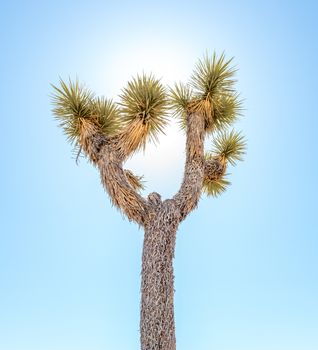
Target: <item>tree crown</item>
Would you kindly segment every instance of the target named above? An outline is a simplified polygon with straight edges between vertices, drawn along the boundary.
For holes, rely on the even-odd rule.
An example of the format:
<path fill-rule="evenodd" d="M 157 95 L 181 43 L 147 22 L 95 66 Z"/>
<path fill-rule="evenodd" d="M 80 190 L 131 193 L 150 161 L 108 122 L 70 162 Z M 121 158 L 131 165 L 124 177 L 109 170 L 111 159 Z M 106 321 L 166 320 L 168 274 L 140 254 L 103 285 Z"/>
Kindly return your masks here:
<path fill-rule="evenodd" d="M 225 177 L 225 172 L 228 164 L 235 165 L 237 161 L 241 160 L 246 148 L 246 143 L 241 133 L 226 130 L 237 120 L 242 111 L 242 103 L 235 89 L 235 81 L 234 77 L 236 70 L 232 65 L 232 59 L 226 60 L 224 53 L 218 57 L 215 53 L 210 57 L 206 54 L 203 58 L 199 60 L 188 83 L 177 83 L 172 87 L 167 88 L 157 79 L 152 75 L 142 74 L 128 82 L 127 86 L 123 88 L 118 103 L 103 97 L 96 97 L 88 88 L 79 84 L 78 80 L 65 82 L 61 78 L 59 87 L 53 85 L 52 101 L 54 106 L 53 112 L 69 141 L 76 147 L 82 148 L 82 138 L 83 130 L 89 125 L 107 138 L 112 139 L 118 138 L 122 140 L 122 147 L 128 156 L 139 149 L 144 148 L 149 140 L 157 141 L 159 133 L 164 133 L 164 129 L 169 120 L 169 112 L 177 118 L 182 128 L 186 131 L 189 114 L 195 114 L 197 118 L 203 118 L 205 134 L 212 136 L 212 149 L 205 154 L 205 161 L 211 171 L 211 164 L 218 165 L 219 169 L 217 175 L 215 168 L 213 175 L 208 175 L 204 178 L 203 189 L 206 194 L 215 196 L 223 192 L 230 183 Z M 143 189 L 142 179 L 126 169 L 127 182 L 135 189 Z"/>

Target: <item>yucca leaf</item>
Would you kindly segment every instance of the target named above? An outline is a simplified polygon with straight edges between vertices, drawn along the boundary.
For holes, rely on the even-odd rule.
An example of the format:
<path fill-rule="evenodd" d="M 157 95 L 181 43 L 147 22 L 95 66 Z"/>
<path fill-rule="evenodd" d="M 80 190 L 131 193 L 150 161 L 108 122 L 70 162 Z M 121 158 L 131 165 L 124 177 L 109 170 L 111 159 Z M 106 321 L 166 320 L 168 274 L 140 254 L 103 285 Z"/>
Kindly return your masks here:
<path fill-rule="evenodd" d="M 230 186 L 230 182 L 227 180 L 223 178 L 222 178 L 215 180 L 211 180 L 205 179 L 203 183 L 203 190 L 208 196 L 212 196 L 216 197 L 222 194 L 226 189 L 229 184 Z"/>
<path fill-rule="evenodd" d="M 68 84 L 61 79 L 59 87 L 52 85 L 54 92 L 52 95 L 52 102 L 54 106 L 53 113 L 67 136 L 69 141 L 76 146 L 81 130 L 82 121 L 86 119 L 91 121 L 95 125 L 106 135 L 112 135 L 118 131 L 120 127 L 120 121 L 119 116 L 120 112 L 118 107 L 110 100 L 101 97 L 95 98 L 93 94 L 90 90 L 79 84 L 78 80 L 72 81 L 70 78 Z"/>
<path fill-rule="evenodd" d="M 206 54 L 197 64 L 195 69 L 191 77 L 190 84 L 193 88 L 194 94 L 194 98 L 191 107 L 192 110 L 201 114 L 205 120 L 205 127 L 207 132 L 211 132 L 216 129 L 220 129 L 235 120 L 238 107 L 235 97 L 234 86 L 235 81 L 233 77 L 235 73 L 235 69 L 230 66 L 233 59 L 225 60 L 225 55 L 223 54 L 219 57 L 214 53 L 212 57 L 210 57 Z"/>
<path fill-rule="evenodd" d="M 89 90 L 82 86 L 80 86 L 78 80 L 73 83 L 70 79 L 68 85 L 60 78 L 60 87 L 53 86 L 54 92 L 51 96 L 54 107 L 53 109 L 53 113 L 67 136 L 69 141 L 72 143 L 76 143 L 78 137 L 80 132 L 80 122 L 81 118 L 89 118 L 92 113 L 92 101 L 94 96 Z"/>
<path fill-rule="evenodd" d="M 235 69 L 231 67 L 232 59 L 226 60 L 224 54 L 219 57 L 214 53 L 212 57 L 205 55 L 197 64 L 191 78 L 190 85 L 176 84 L 174 88 L 170 90 L 169 96 L 170 100 L 170 105 L 173 109 L 175 114 L 179 117 L 180 124 L 184 128 L 186 124 L 186 113 L 193 112 L 197 113 L 203 117 L 205 121 L 205 128 L 206 132 L 211 132 L 215 130 L 221 130 L 227 127 L 236 121 L 237 116 L 241 113 L 242 105 L 234 88 L 235 81 L 233 78 L 235 73 Z"/>
<path fill-rule="evenodd" d="M 213 124 L 214 128 L 218 130 L 222 130 L 226 128 L 232 124 L 236 121 L 238 116 L 241 115 L 242 110 L 243 110 L 242 106 L 242 102 L 239 98 L 239 96 L 236 92 L 232 94 L 221 95 L 220 98 L 216 100 L 214 104 L 213 117 Z"/>
<path fill-rule="evenodd" d="M 179 123 L 183 130 L 186 126 L 186 114 L 188 110 L 189 105 L 193 97 L 193 93 L 189 85 L 186 85 L 182 83 L 176 83 L 173 88 L 169 87 L 169 102 L 170 106 L 174 111 L 174 116 L 178 117 Z"/>
<path fill-rule="evenodd" d="M 155 79 L 153 75 L 146 76 L 145 74 L 132 79 L 122 91 L 120 104 L 122 116 L 121 119 L 123 123 L 127 125 L 136 120 L 140 120 L 147 130 L 148 134 L 151 139 L 156 140 L 159 133 L 163 132 L 168 120 L 166 115 L 168 108 L 168 102 L 165 88 L 162 85 L 159 80 Z"/>
<path fill-rule="evenodd" d="M 240 161 L 245 153 L 246 146 L 246 142 L 243 136 L 238 131 L 237 133 L 233 129 L 230 133 L 226 132 L 220 132 L 214 139 L 214 147 L 213 152 L 217 155 L 230 162 L 231 165 L 235 165 L 236 161 Z"/>
<path fill-rule="evenodd" d="M 207 99 L 212 102 L 215 97 L 224 94 L 233 93 L 234 91 L 233 86 L 235 82 L 233 78 L 236 71 L 231 65 L 233 58 L 226 60 L 224 53 L 219 57 L 214 53 L 212 57 L 210 57 L 206 54 L 203 59 L 198 62 L 194 71 L 191 77 L 190 85 L 193 87 L 196 96 L 201 99 Z"/>
<path fill-rule="evenodd" d="M 94 116 L 96 116 L 97 123 L 101 126 L 102 132 L 106 135 L 112 135 L 118 132 L 121 127 L 120 118 L 120 111 L 117 105 L 110 100 L 103 97 L 98 97 L 92 102 L 93 112 Z"/>

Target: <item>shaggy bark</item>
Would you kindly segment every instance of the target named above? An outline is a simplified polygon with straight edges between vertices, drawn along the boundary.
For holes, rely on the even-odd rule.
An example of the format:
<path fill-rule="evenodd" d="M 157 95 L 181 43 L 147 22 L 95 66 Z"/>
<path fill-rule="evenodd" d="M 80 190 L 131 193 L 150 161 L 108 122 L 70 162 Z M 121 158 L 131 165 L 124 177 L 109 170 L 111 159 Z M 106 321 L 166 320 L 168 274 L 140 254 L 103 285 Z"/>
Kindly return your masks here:
<path fill-rule="evenodd" d="M 226 170 L 226 163 L 219 158 L 221 157 L 215 157 L 215 158 L 208 160 L 205 161 L 204 166 L 204 179 L 211 180 L 217 180 L 221 178 L 224 174 Z"/>
<path fill-rule="evenodd" d="M 201 116 L 195 113 L 188 114 L 187 127 L 186 152 L 186 161 L 183 181 L 179 191 L 174 197 L 174 199 L 181 213 L 182 219 L 183 221 L 189 213 L 196 207 L 200 198 L 204 176 L 204 137 L 205 133 L 204 126 L 205 125 L 204 120 Z"/>
<path fill-rule="evenodd" d="M 200 197 L 204 177 L 215 178 L 225 171 L 223 163 L 218 158 L 208 161 L 204 161 L 204 120 L 198 114 L 189 114 L 187 124 L 186 161 L 183 181 L 179 191 L 173 198 L 162 202 L 159 194 L 154 192 L 149 195 L 147 200 L 140 196 L 130 183 L 127 177 L 129 173 L 123 169 L 123 163 L 140 145 L 136 136 L 140 132 L 141 124 L 133 124 L 120 134 L 110 138 L 101 133 L 96 125 L 83 120 L 80 142 L 82 148 L 99 170 L 102 182 L 113 203 L 130 219 L 144 227 L 144 239 L 142 260 L 141 305 L 140 330 L 141 344 L 141 350 L 176 350 L 174 314 L 174 286 L 173 263 L 177 228 L 180 222 L 196 207 Z"/>
<path fill-rule="evenodd" d="M 124 153 L 122 140 L 129 138 L 129 129 L 126 134 L 122 133 L 119 137 L 108 138 L 104 135 L 100 133 L 99 129 L 91 123 L 87 122 L 83 124 L 80 143 L 83 149 L 89 157 L 92 162 L 99 168 L 102 183 L 110 197 L 113 204 L 119 208 L 129 219 L 143 226 L 148 217 L 148 205 L 146 200 L 140 195 L 136 191 L 130 184 L 123 168 L 123 161 L 126 159 L 128 152 Z M 129 148 L 133 152 L 133 148 Z"/>
<path fill-rule="evenodd" d="M 176 346 L 174 313 L 174 286 L 173 263 L 177 228 L 181 218 L 180 213 L 173 200 L 168 200 L 161 202 L 159 194 L 154 193 L 148 196 L 151 207 L 149 221 L 145 226 L 142 262 L 141 305 L 140 329 L 141 343 L 141 350 L 175 350 Z"/>

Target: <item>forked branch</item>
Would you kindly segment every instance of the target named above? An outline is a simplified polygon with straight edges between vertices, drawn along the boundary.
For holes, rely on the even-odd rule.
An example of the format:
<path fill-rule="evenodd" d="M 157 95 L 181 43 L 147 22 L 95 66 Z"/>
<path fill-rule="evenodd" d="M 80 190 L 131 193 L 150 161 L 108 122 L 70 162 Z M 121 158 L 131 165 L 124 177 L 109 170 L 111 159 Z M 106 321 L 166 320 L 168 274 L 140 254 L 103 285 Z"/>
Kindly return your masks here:
<path fill-rule="evenodd" d="M 60 79 L 60 87 L 53 86 L 55 92 L 52 96 L 54 107 L 53 111 L 70 142 L 79 147 L 99 169 L 102 182 L 112 201 L 129 219 L 143 226 L 149 219 L 152 211 L 161 205 L 160 194 L 151 193 L 146 201 L 136 190 L 143 188 L 140 178 L 123 168 L 123 163 L 138 150 L 143 149 L 149 140 L 157 140 L 158 134 L 162 132 L 167 123 L 169 110 L 173 109 L 180 118 L 181 125 L 187 128 L 186 151 L 186 160 L 183 181 L 179 190 L 171 202 L 180 213 L 182 221 L 197 206 L 202 190 L 209 195 L 217 195 L 223 192 L 229 183 L 224 177 L 228 161 L 232 165 L 244 155 L 245 142 L 240 133 L 225 133 L 226 128 L 234 122 L 241 111 L 241 102 L 234 88 L 234 78 L 235 69 L 231 67 L 231 60 L 226 61 L 223 53 L 219 58 L 215 54 L 211 57 L 205 56 L 203 60 L 199 60 L 188 85 L 177 85 L 167 94 L 166 88 L 152 75 L 142 75 L 132 79 L 123 90 L 118 103 L 105 98 L 96 98 L 94 94 L 76 81 L 68 84 Z M 209 134 L 214 134 L 214 148 L 210 153 L 204 154 L 204 137 Z M 215 137 L 216 130 L 220 134 Z"/>

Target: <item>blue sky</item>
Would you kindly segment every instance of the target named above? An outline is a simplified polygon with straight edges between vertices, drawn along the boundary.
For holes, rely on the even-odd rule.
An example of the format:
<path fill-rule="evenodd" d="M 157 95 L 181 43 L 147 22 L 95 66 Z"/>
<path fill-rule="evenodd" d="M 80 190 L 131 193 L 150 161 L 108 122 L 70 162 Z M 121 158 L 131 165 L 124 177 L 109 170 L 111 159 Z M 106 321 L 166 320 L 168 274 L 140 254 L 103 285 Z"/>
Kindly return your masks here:
<path fill-rule="evenodd" d="M 317 91 L 317 6 L 314 1 L 212 1 L 110 2 L 94 1 L 7 1 L 0 4 L 2 152 L 1 184 L 0 305 L 0 348 L 4 350 L 129 350 L 139 348 L 139 295 L 142 231 L 122 217 L 110 204 L 101 186 L 97 171 L 83 159 L 77 167 L 64 136 L 51 115 L 50 83 L 57 83 L 59 77 L 77 76 L 93 90 L 114 99 L 131 76 L 144 71 L 152 71 L 167 84 L 188 78 L 196 61 L 206 50 L 227 53 L 239 68 L 237 86 L 245 101 L 245 114 L 237 126 L 248 138 L 248 150 L 245 161 L 230 171 L 232 185 L 224 195 L 217 199 L 202 198 L 199 208 L 180 226 L 177 239 L 175 270 L 177 345 L 182 350 L 314 350 L 318 349 L 317 208 Z M 176 191 L 182 178 L 184 137 L 173 123 L 158 147 L 150 146 L 146 152 L 129 161 L 130 168 L 146 176 L 148 193 L 156 189 L 168 198 Z"/>

